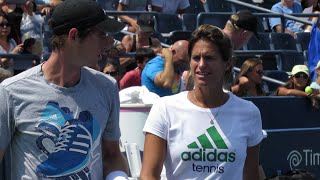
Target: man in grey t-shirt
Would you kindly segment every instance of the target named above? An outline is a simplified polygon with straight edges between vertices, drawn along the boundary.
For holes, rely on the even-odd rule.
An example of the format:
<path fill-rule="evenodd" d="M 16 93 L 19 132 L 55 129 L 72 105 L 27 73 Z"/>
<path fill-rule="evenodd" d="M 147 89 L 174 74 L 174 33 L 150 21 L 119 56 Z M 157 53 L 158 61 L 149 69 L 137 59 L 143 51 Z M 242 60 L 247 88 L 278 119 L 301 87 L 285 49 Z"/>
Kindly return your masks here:
<path fill-rule="evenodd" d="M 5 153 L 7 158 L 5 167 L 6 179 L 106 179 L 114 179 L 115 175 L 125 178 L 128 171 L 128 166 L 119 149 L 120 130 L 119 125 L 119 101 L 117 85 L 115 80 L 109 76 L 85 66 L 94 66 L 105 49 L 108 46 L 106 32 L 116 32 L 122 30 L 125 25 L 107 17 L 100 6 L 93 0 L 68 0 L 58 5 L 54 11 L 50 22 L 54 35 L 51 41 L 53 52 L 46 62 L 3 81 L 0 86 L 0 97 L 1 101 L 0 112 L 0 163 Z"/>

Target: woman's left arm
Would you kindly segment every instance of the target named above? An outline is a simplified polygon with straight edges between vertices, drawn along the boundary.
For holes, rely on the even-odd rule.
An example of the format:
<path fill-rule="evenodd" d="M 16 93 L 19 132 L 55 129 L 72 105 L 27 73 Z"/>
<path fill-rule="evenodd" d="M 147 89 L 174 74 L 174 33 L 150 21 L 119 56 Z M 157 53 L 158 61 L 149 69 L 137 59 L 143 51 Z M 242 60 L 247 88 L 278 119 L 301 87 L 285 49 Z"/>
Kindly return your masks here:
<path fill-rule="evenodd" d="M 259 178 L 259 156 L 260 144 L 250 147 L 247 147 L 247 155 L 244 167 L 243 174 L 243 180 L 258 180 Z"/>

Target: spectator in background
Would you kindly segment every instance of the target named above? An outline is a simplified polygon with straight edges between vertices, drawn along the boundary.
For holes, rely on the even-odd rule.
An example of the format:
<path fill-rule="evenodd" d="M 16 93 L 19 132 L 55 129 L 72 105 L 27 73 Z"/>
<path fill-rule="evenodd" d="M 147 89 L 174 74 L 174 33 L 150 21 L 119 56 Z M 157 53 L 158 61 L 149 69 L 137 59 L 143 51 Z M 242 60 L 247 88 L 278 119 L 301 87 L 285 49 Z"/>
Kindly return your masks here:
<path fill-rule="evenodd" d="M 33 45 L 32 53 L 37 55 L 41 58 L 43 51 L 43 45 L 42 32 L 44 21 L 44 20 L 40 14 L 35 14 L 36 10 L 36 4 L 32 1 L 29 0 L 25 2 L 27 3 L 23 6 L 23 14 L 20 27 L 21 35 L 23 43 L 26 39 L 32 38 L 36 39 Z"/>
<path fill-rule="evenodd" d="M 301 0 L 301 3 L 302 9 L 309 8 L 307 7 L 313 6 L 313 11 L 311 12 L 320 12 L 320 8 L 318 2 L 319 4 L 319 0 Z"/>
<path fill-rule="evenodd" d="M 258 25 L 258 21 L 257 17 L 252 14 L 249 10 L 241 10 L 236 13 L 232 15 L 231 16 L 229 20 L 227 21 L 225 26 L 223 30 L 228 36 L 230 38 L 233 45 L 233 50 L 237 50 L 243 47 L 250 39 L 252 37 L 255 35 L 258 39 L 257 31 Z"/>
<path fill-rule="evenodd" d="M 285 85 L 279 87 L 276 92 L 276 95 L 281 96 L 302 96 L 310 98 L 313 108 L 318 109 L 319 109 L 317 99 L 319 99 L 319 94 L 315 92 L 309 93 L 305 92 L 305 88 L 310 85 L 309 70 L 307 66 L 303 65 L 295 65 L 292 70 L 291 75 L 289 79 L 286 83 Z"/>
<path fill-rule="evenodd" d="M 5 13 L 1 12 L 0 13 L 0 53 L 6 54 L 11 53 L 16 54 L 21 52 L 25 49 L 23 49 L 23 44 L 16 45 L 18 44 L 16 42 L 11 36 L 12 22 L 9 21 L 8 17 Z M 1 58 L 0 66 L 5 69 L 9 70 L 13 75 L 14 72 L 13 70 L 14 66 L 14 61 L 13 59 L 5 58 Z"/>
<path fill-rule="evenodd" d="M 137 68 L 128 72 L 121 78 L 120 83 L 120 90 L 133 86 L 141 86 L 141 74 L 147 62 L 152 59 L 156 56 L 154 52 L 151 48 L 141 48 L 136 51 L 135 58 L 136 61 L 138 66 Z"/>
<path fill-rule="evenodd" d="M 310 87 L 311 85 L 311 89 L 312 88 L 317 90 L 320 91 L 320 60 L 317 64 L 317 66 L 315 68 L 315 72 L 317 75 L 315 81 L 311 83 Z"/>
<path fill-rule="evenodd" d="M 258 59 L 248 59 L 243 63 L 237 79 L 234 86 L 231 89 L 234 94 L 241 97 L 256 96 L 265 96 L 266 94 L 263 87 L 262 82 L 263 71 L 262 60 Z"/>
<path fill-rule="evenodd" d="M 7 16 L 7 20 L 12 24 L 11 27 L 11 35 L 12 37 L 15 41 L 18 44 L 22 43 L 21 37 L 20 26 L 21 21 L 22 17 L 23 10 L 22 8 L 23 4 L 12 4 L 6 3 L 6 1 L 4 0 L 2 4 L 1 2 L 1 11 L 4 12 Z"/>
<path fill-rule="evenodd" d="M 155 11 L 163 13 L 174 14 L 183 14 L 188 7 L 190 6 L 189 1 L 190 0 L 151 0 L 152 7 L 152 11 Z"/>
<path fill-rule="evenodd" d="M 279 2 L 272 6 L 271 10 L 277 13 L 283 14 L 302 13 L 303 11 L 301 4 L 298 3 L 292 0 L 281 0 L 281 2 Z M 285 29 L 285 33 L 287 33 L 295 37 L 295 33 L 300 32 L 309 31 L 311 30 L 311 26 L 309 25 L 304 25 L 296 24 L 296 21 L 289 19 L 285 19 L 284 21 Z M 276 32 L 282 32 L 282 28 L 281 19 L 279 18 L 270 18 L 270 23 L 271 29 Z M 312 19 L 312 23 L 313 22 L 318 19 Z"/>
<path fill-rule="evenodd" d="M 103 68 L 103 73 L 106 74 L 107 74 L 111 76 L 116 79 L 116 80 L 118 84 L 119 87 L 119 82 L 121 78 L 121 75 L 119 71 L 119 61 L 116 59 L 108 59 L 107 62 Z"/>
<path fill-rule="evenodd" d="M 117 9 L 119 11 L 145 11 L 146 9 L 147 4 L 147 0 L 119 0 L 119 3 Z M 124 15 L 120 15 L 119 17 L 121 20 L 122 21 L 128 24 L 125 29 L 131 32 L 136 32 L 139 28 L 139 26 L 136 19 L 132 16 Z"/>
<path fill-rule="evenodd" d="M 160 97 L 175 94 L 179 92 L 183 89 L 183 83 L 181 82 L 181 78 L 183 71 L 189 69 L 188 45 L 188 41 L 184 40 L 179 40 L 173 44 L 170 48 L 162 48 L 162 56 L 157 56 L 149 61 L 146 65 L 142 72 L 141 78 L 142 84 L 148 88 L 148 90 L 159 95 Z"/>
<path fill-rule="evenodd" d="M 145 47 L 155 48 L 156 47 L 161 47 L 161 44 L 159 40 L 155 38 L 152 38 L 151 35 L 155 32 L 154 27 L 154 20 L 153 16 L 144 14 L 143 14 L 138 17 L 137 24 L 139 25 L 139 29 L 137 30 L 135 35 L 127 35 L 123 37 L 122 42 L 122 43 L 126 50 L 126 53 L 132 52 L 136 52 L 137 49 Z M 135 62 L 134 58 L 120 58 L 120 64 L 122 69 L 125 69 L 125 73 L 136 68 L 137 66 L 136 62 Z"/>
<path fill-rule="evenodd" d="M 319 1 L 317 0 L 302 0 L 301 3 L 303 10 L 306 8 L 313 6 L 311 7 L 313 7 L 312 12 L 312 13 L 319 14 L 320 12 Z M 308 20 L 312 22 L 313 22 L 317 21 L 318 17 L 310 17 Z M 304 31 L 306 32 L 310 32 L 312 28 L 312 26 L 308 26 L 306 30 Z"/>

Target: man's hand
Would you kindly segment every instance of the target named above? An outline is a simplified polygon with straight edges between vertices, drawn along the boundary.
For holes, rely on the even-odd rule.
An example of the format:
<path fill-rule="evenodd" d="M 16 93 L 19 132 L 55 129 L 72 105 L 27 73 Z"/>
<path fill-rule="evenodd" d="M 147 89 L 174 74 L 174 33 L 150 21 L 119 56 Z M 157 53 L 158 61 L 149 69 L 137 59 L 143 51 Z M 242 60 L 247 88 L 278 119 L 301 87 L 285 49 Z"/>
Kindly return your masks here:
<path fill-rule="evenodd" d="M 166 60 L 164 61 L 172 61 L 173 59 L 173 54 L 170 48 L 163 48 L 160 55 L 161 56 Z"/>

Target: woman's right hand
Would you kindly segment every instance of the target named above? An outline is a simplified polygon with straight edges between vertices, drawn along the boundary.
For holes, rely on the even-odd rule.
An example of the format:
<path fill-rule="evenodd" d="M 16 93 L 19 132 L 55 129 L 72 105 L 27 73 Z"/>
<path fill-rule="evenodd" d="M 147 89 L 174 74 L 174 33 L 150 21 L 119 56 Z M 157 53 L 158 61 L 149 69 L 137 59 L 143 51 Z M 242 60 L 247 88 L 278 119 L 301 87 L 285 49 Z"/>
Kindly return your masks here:
<path fill-rule="evenodd" d="M 16 54 L 21 53 L 24 49 L 23 44 L 20 44 L 16 46 L 11 52 L 11 53 Z"/>

